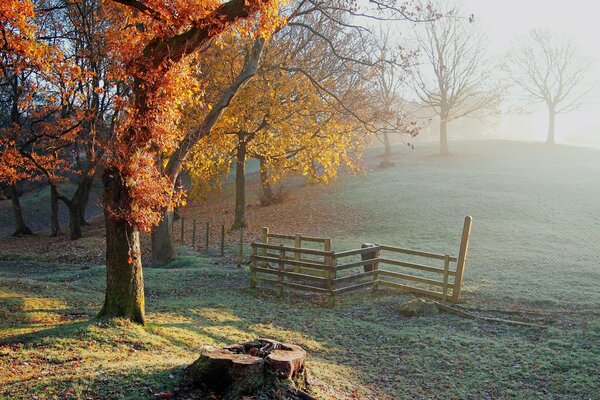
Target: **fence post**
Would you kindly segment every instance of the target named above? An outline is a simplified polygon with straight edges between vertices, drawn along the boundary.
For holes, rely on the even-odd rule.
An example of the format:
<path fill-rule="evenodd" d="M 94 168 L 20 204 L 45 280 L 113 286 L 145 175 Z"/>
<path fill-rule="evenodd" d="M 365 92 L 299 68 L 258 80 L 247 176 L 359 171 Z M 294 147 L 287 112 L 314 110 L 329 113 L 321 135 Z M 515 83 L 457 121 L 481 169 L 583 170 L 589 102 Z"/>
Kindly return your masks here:
<path fill-rule="evenodd" d="M 329 238 L 330 239 L 325 239 L 323 243 L 323 250 L 326 251 L 331 251 L 331 239 Z M 332 259 L 331 257 L 327 256 L 325 256 L 324 259 L 324 263 L 327 265 L 331 265 Z"/>
<path fill-rule="evenodd" d="M 181 242 L 183 246 L 184 240 L 184 218 L 182 215 L 181 220 Z"/>
<path fill-rule="evenodd" d="M 195 248 L 196 234 L 196 220 L 194 217 L 193 221 L 192 232 L 192 248 Z"/>
<path fill-rule="evenodd" d="M 252 244 L 252 254 L 250 268 L 250 287 L 253 289 L 257 288 L 256 287 L 256 260 L 255 256 L 257 255 L 257 249 L 256 244 L 254 241 Z M 223 228 L 222 233 L 224 230 Z"/>
<path fill-rule="evenodd" d="M 449 267 L 450 259 L 449 261 L 450 256 L 449 255 L 445 255 L 444 264 L 443 286 L 443 291 L 442 295 L 443 303 L 447 301 L 448 286 L 449 274 Z"/>
<path fill-rule="evenodd" d="M 373 269 L 373 290 L 374 292 L 378 291 L 379 283 L 379 266 L 380 250 L 377 250 L 375 254 L 376 258 L 376 262 L 375 260 L 372 265 Z"/>
<path fill-rule="evenodd" d="M 261 230 L 261 242 L 263 243 L 267 243 L 269 242 L 269 238 L 268 236 L 269 232 L 269 228 L 267 227 L 262 227 Z M 260 256 L 266 256 L 267 254 L 267 249 L 262 247 Z M 261 261 L 261 267 L 265 269 L 268 265 L 266 261 Z"/>
<path fill-rule="evenodd" d="M 301 257 L 301 254 L 299 250 L 302 247 L 302 239 L 301 234 L 297 233 L 295 234 L 294 243 L 294 248 L 299 249 L 294 252 L 294 260 L 295 260 L 299 261 Z M 300 266 L 296 265 L 295 267 L 294 265 L 294 272 L 298 273 L 302 272 Z"/>
<path fill-rule="evenodd" d="M 243 261 L 243 247 L 244 231 L 244 227 L 240 228 L 239 252 L 239 256 L 238 265 L 241 265 Z"/>
<path fill-rule="evenodd" d="M 211 222 L 207 221 L 205 227 L 205 251 L 208 252 L 209 250 L 209 235 L 210 223 Z"/>
<path fill-rule="evenodd" d="M 459 253 L 457 261 L 457 268 L 454 281 L 452 298 L 451 298 L 453 302 L 458 302 L 460 294 L 460 291 L 464 274 L 464 270 L 465 266 L 472 223 L 472 216 L 467 216 L 464 220 L 463 230 L 460 247 Z"/>
<path fill-rule="evenodd" d="M 283 273 L 285 272 L 285 251 L 284 246 L 282 243 L 280 246 L 279 256 L 279 260 L 278 271 L 279 269 L 278 278 L 278 294 L 279 296 L 283 296 L 283 287 L 284 277 Z"/>
<path fill-rule="evenodd" d="M 221 257 L 224 257 L 225 239 L 225 227 L 223 223 L 221 226 L 221 238 L 220 249 L 220 253 Z"/>
<path fill-rule="evenodd" d="M 328 273 L 327 288 L 329 291 L 328 307 L 335 307 L 335 302 L 334 281 L 336 278 L 336 268 L 337 260 L 335 256 L 329 256 L 329 265 L 328 263 L 329 268 Z"/>

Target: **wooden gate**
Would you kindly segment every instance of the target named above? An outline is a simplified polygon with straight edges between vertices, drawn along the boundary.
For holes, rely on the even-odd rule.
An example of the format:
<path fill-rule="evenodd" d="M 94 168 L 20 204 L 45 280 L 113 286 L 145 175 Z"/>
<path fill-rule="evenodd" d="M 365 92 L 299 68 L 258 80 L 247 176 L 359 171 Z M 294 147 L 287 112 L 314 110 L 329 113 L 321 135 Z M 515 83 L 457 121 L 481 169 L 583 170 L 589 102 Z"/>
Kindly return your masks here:
<path fill-rule="evenodd" d="M 333 305 L 337 294 L 367 288 L 377 289 L 382 286 L 434 297 L 446 301 L 458 302 L 465 269 L 472 219 L 469 215 L 464 221 L 458 256 L 428 252 L 386 245 L 377 245 L 369 247 L 338 252 L 331 251 L 331 239 L 297 235 L 270 234 L 267 228 L 262 228 L 261 241 L 252 243 L 252 251 L 250 271 L 250 285 L 254 289 L 259 283 L 268 287 L 276 287 L 280 295 L 287 288 L 328 294 Z M 318 248 L 302 247 L 307 243 L 317 244 Z M 274 239 L 283 242 L 293 242 L 293 246 L 282 243 L 274 243 Z"/>

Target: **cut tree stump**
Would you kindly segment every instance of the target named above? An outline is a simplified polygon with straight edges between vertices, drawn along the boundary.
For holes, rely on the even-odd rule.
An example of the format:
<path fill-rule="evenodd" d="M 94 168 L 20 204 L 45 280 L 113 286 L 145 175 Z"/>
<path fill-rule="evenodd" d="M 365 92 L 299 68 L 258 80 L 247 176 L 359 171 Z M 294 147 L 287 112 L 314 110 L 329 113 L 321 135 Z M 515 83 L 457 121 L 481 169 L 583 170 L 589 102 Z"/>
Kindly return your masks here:
<path fill-rule="evenodd" d="M 299 346 L 268 339 L 261 338 L 253 341 L 204 352 L 188 369 L 188 375 L 195 387 L 203 387 L 215 392 L 226 399 L 238 399 L 244 396 L 273 393 L 277 391 L 285 393 L 286 399 L 312 399 L 313 397 L 304 391 L 308 387 L 305 369 L 306 352 Z"/>

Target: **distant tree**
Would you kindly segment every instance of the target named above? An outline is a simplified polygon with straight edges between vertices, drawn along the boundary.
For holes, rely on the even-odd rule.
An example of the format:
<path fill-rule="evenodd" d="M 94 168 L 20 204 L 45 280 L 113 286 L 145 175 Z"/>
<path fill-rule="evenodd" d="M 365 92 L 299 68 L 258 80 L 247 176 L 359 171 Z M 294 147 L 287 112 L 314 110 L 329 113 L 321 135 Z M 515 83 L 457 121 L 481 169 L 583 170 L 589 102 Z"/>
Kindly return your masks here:
<path fill-rule="evenodd" d="M 555 123 L 556 115 L 576 110 L 586 103 L 587 95 L 592 91 L 592 86 L 587 80 L 592 62 L 582 55 L 572 40 L 545 29 L 535 29 L 508 53 L 506 65 L 512 82 L 522 90 L 527 100 L 537 103 L 545 103 L 548 109 L 549 124 L 546 144 L 555 144 Z"/>
<path fill-rule="evenodd" d="M 392 153 L 390 135 L 407 133 L 412 137 L 418 133 L 418 127 L 411 120 L 405 111 L 406 100 L 403 95 L 406 85 L 406 80 L 408 73 L 409 61 L 414 62 L 414 53 L 404 53 L 403 49 L 394 48 L 399 46 L 393 42 L 393 33 L 389 27 L 380 31 L 376 46 L 379 57 L 379 63 L 374 78 L 375 94 L 381 104 L 381 109 L 378 116 L 379 124 L 377 135 L 383 142 L 384 150 L 382 166 L 391 165 L 389 158 Z M 394 59 L 399 54 L 405 54 L 401 63 Z M 399 121 L 405 121 L 403 126 Z M 399 131 L 400 127 L 404 128 Z"/>
<path fill-rule="evenodd" d="M 489 111 L 499 101 L 499 89 L 493 84 L 491 68 L 486 68 L 484 47 L 481 34 L 474 23 L 473 18 L 460 16 L 457 10 L 446 12 L 446 17 L 424 24 L 424 29 L 417 34 L 418 48 L 425 60 L 421 67 L 414 70 L 411 83 L 414 91 L 422 103 L 440 119 L 440 154 L 449 154 L 447 126 L 451 121 L 467 116 L 482 115 Z"/>

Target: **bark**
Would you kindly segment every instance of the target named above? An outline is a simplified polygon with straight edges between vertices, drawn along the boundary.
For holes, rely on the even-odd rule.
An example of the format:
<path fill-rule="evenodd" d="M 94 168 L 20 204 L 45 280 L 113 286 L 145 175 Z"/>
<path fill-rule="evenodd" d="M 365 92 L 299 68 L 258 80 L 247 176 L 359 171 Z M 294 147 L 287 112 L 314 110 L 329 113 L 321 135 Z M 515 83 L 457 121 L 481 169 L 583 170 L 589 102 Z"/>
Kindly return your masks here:
<path fill-rule="evenodd" d="M 235 192 L 235 217 L 233 225 L 234 229 L 246 227 L 245 212 L 246 205 L 245 192 L 245 167 L 247 144 L 244 139 L 240 136 L 237 149 L 236 160 Z"/>
<path fill-rule="evenodd" d="M 20 203 L 19 196 L 16 184 L 12 184 L 14 185 L 10 185 L 10 189 L 12 206 L 15 219 L 15 223 L 16 229 L 12 236 L 25 235 L 31 235 L 33 234 L 30 228 L 26 225 L 22 211 Z"/>
<path fill-rule="evenodd" d="M 549 107 L 549 122 L 548 135 L 546 143 L 551 145 L 555 144 L 555 121 L 556 113 L 553 107 Z"/>
<path fill-rule="evenodd" d="M 50 184 L 51 196 L 51 232 L 50 237 L 54 237 L 58 236 L 61 232 L 60 231 L 59 217 L 58 213 L 59 205 L 58 203 L 59 199 L 59 194 L 57 188 L 55 184 Z"/>
<path fill-rule="evenodd" d="M 263 205 L 271 205 L 274 201 L 274 197 L 272 187 L 269 181 L 269 177 L 268 170 L 263 159 L 260 159 L 260 178 L 262 195 Z"/>
<path fill-rule="evenodd" d="M 83 216 L 85 212 L 85 204 L 88 202 L 89 194 L 93 180 L 93 176 L 87 175 L 81 177 L 76 190 L 71 199 L 70 199 L 63 195 L 56 189 L 57 198 L 63 202 L 69 211 L 69 234 L 71 240 L 76 240 L 82 238 L 82 220 L 85 223 Z"/>
<path fill-rule="evenodd" d="M 450 154 L 448 145 L 447 130 L 447 119 L 441 115 L 440 120 L 440 154 L 445 155 L 446 155 Z"/>
<path fill-rule="evenodd" d="M 145 324 L 145 315 L 144 292 L 139 232 L 125 220 L 115 217 L 110 211 L 120 209 L 127 200 L 127 193 L 125 185 L 118 171 L 111 169 L 107 169 L 103 176 L 106 235 L 106 257 L 107 283 L 104 304 L 98 316 L 126 318 L 141 324 Z"/>
<path fill-rule="evenodd" d="M 390 157 L 392 153 L 390 141 L 389 137 L 388 132 L 384 132 L 383 134 L 384 144 L 384 159 L 387 163 L 389 161 L 389 157 Z"/>
<path fill-rule="evenodd" d="M 184 138 L 169 160 L 165 169 L 165 173 L 169 178 L 171 182 L 176 182 L 183 164 L 194 145 L 204 137 L 209 135 L 215 124 L 219 121 L 220 117 L 230 104 L 237 94 L 256 74 L 265 43 L 264 38 L 257 38 L 254 43 L 253 46 L 245 60 L 244 65 L 240 73 L 223 93 L 204 119 L 201 124 L 189 130 Z M 161 253 L 156 259 L 161 265 L 173 260 L 177 254 L 169 230 L 159 227 L 152 232 L 152 253 Z M 168 212 L 167 210 L 163 210 L 165 217 Z M 162 247 L 155 247 L 155 244 Z M 153 255 L 153 265 L 155 259 Z"/>
<path fill-rule="evenodd" d="M 79 202 L 79 213 L 80 225 L 84 226 L 88 224 L 85 218 L 86 209 L 89 202 L 89 195 L 91 190 L 93 186 L 94 178 L 93 176 L 85 176 L 80 183 L 81 188 L 81 192 Z"/>
<path fill-rule="evenodd" d="M 173 210 L 168 210 L 163 214 L 163 218 L 159 224 L 155 229 L 151 237 L 152 241 L 152 266 L 161 266 L 173 260 L 177 255 L 173 240 L 171 233 L 171 226 L 173 222 Z"/>

